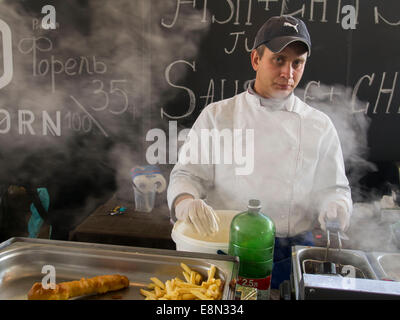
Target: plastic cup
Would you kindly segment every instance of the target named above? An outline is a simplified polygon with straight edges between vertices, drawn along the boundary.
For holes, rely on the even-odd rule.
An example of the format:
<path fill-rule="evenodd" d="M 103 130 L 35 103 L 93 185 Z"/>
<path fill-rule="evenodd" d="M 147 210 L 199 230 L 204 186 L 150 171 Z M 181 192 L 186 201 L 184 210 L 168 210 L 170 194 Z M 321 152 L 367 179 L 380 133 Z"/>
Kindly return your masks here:
<path fill-rule="evenodd" d="M 143 192 L 140 190 L 135 186 L 133 186 L 134 191 L 135 211 L 142 212 L 150 212 L 154 209 L 156 190 L 154 189 L 152 190 L 147 192 Z"/>

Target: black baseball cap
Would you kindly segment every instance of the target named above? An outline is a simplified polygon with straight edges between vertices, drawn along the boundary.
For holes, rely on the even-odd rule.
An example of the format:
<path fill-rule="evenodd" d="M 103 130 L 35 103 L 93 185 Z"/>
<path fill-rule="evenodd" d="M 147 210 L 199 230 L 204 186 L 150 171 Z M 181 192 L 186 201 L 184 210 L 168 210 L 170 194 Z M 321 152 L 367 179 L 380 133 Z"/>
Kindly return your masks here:
<path fill-rule="evenodd" d="M 264 43 L 268 48 L 268 49 L 275 53 L 279 52 L 285 48 L 289 44 L 293 42 L 299 41 L 305 44 L 308 50 L 308 57 L 311 53 L 311 40 L 305 23 L 301 20 L 292 16 L 285 15 L 281 16 L 274 16 L 267 20 L 262 26 L 257 33 L 254 44 L 253 49 L 255 49 Z"/>

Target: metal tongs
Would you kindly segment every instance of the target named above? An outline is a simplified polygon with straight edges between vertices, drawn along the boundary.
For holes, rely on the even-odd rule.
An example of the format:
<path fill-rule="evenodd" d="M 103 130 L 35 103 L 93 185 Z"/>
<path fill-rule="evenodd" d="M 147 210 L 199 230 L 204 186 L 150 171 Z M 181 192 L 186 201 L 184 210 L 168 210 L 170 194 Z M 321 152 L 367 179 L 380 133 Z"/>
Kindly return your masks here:
<path fill-rule="evenodd" d="M 338 248 L 339 252 L 340 252 L 342 248 L 342 244 L 341 239 L 348 240 L 349 238 L 341 231 L 340 226 L 340 221 L 338 220 L 327 220 L 326 222 L 327 242 L 325 258 L 325 261 L 328 261 L 328 253 L 331 245 L 330 236 L 331 233 L 336 234 L 338 241 Z"/>

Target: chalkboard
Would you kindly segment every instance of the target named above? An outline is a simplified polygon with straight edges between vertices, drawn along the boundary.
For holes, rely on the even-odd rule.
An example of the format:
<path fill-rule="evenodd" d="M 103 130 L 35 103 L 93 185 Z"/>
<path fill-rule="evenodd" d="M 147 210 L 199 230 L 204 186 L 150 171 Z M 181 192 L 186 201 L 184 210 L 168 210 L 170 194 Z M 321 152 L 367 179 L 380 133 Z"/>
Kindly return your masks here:
<path fill-rule="evenodd" d="M 393 1 L 345 1 L 335 0 L 313 1 L 247 1 L 173 1 L 175 5 L 170 14 L 164 18 L 165 37 L 186 25 L 188 13 L 198 11 L 197 22 L 205 25 L 197 56 L 186 60 L 178 55 L 169 65 L 165 75 L 176 95 L 163 108 L 163 117 L 177 120 L 183 127 L 190 126 L 207 103 L 232 96 L 245 90 L 249 80 L 254 78 L 254 72 L 251 67 L 249 56 L 256 32 L 262 23 L 272 16 L 286 14 L 297 16 L 307 24 L 312 39 L 312 54 L 307 62 L 306 69 L 299 87 L 295 91 L 296 95 L 309 104 L 329 115 L 337 128 L 342 145 L 348 177 L 353 187 L 358 187 L 362 177 L 378 170 L 381 163 L 392 165 L 400 159 L 400 149 L 396 148 L 400 132 L 399 119 L 400 93 L 398 76 L 400 47 L 395 44 L 400 34 L 399 2 Z M 345 24 L 348 20 L 347 7 L 354 9 L 355 23 L 351 26 Z M 170 80 L 174 75 L 175 67 L 178 72 L 187 71 L 185 78 L 178 81 Z M 398 184 L 398 174 L 389 179 Z M 356 199 L 357 188 L 353 188 L 353 195 Z"/>
<path fill-rule="evenodd" d="M 357 184 L 362 176 L 377 169 L 373 162 L 385 161 L 394 162 L 400 160 L 399 138 L 400 94 L 398 73 L 400 69 L 400 49 L 398 45 L 400 25 L 400 5 L 397 0 L 346 1 L 342 0 L 114 0 L 76 0 L 72 1 L 12 0 L 0 2 L 0 26 L 2 46 L 0 64 L 0 184 L 28 184 L 47 187 L 52 190 L 53 208 L 63 209 L 71 207 L 86 208 L 89 199 L 99 199 L 106 193 L 125 188 L 131 166 L 148 163 L 148 151 L 156 141 L 165 144 L 158 152 L 159 165 L 167 174 L 175 162 L 180 132 L 190 127 L 206 105 L 244 91 L 255 75 L 250 64 L 250 51 L 258 28 L 271 16 L 287 14 L 302 18 L 308 26 L 312 41 L 312 51 L 302 80 L 295 92 L 300 98 L 330 115 L 340 135 L 348 174 L 352 184 Z M 348 19 L 350 12 L 355 13 L 355 24 Z M 160 132 L 165 133 L 164 141 L 158 141 Z M 349 7 L 355 11 L 341 11 Z"/>

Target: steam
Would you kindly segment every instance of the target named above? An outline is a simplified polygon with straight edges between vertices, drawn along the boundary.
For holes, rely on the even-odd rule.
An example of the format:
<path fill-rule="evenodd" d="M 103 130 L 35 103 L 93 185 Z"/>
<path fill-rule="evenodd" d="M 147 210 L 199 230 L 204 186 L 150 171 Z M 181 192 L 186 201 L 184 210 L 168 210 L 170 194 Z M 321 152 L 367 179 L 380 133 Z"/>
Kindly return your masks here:
<path fill-rule="evenodd" d="M 355 112 L 352 110 L 360 110 L 365 103 L 357 99 L 352 96 L 352 88 L 348 88 L 341 85 L 334 85 L 335 91 L 341 93 L 331 97 L 325 93 L 330 92 L 332 87 L 322 84 L 318 86 L 310 87 L 309 91 L 298 89 L 296 94 L 312 106 L 328 115 L 332 121 L 338 133 L 341 144 L 346 170 L 346 174 L 352 188 L 352 196 L 354 204 L 350 227 L 346 232 L 350 238 L 349 242 L 344 242 L 353 248 L 367 252 L 375 251 L 386 252 L 396 251 L 397 249 L 392 241 L 390 225 L 385 219 L 380 202 L 375 199 L 380 199 L 381 195 L 376 195 L 371 192 L 367 194 L 364 192 L 359 179 L 371 172 L 377 171 L 376 165 L 368 160 L 369 152 L 367 137 L 371 120 L 365 113 Z"/>
<path fill-rule="evenodd" d="M 158 117 L 163 102 L 173 98 L 177 90 L 170 90 L 164 78 L 165 67 L 175 60 L 189 60 L 195 58 L 203 36 L 207 33 L 210 24 L 202 22 L 201 13 L 189 6 L 181 6 L 179 19 L 172 30 L 166 30 L 161 24 L 162 18 L 171 21 L 176 9 L 174 1 L 153 1 L 131 0 L 105 1 L 89 0 L 85 2 L 75 1 L 59 1 L 56 7 L 59 30 L 32 29 L 32 19 L 41 17 L 39 4 L 32 4 L 33 8 L 24 7 L 23 1 L 0 1 L 0 18 L 7 22 L 13 31 L 14 73 L 12 82 L 6 87 L 1 89 L 1 108 L 9 111 L 12 123 L 10 132 L 0 135 L 1 183 L 29 182 L 35 185 L 51 186 L 58 191 L 57 200 L 65 199 L 65 206 L 72 196 L 64 191 L 73 192 L 76 186 L 97 189 L 113 183 L 107 176 L 115 176 L 117 189 L 132 191 L 125 183 L 133 166 L 145 164 L 145 138 L 147 130 L 161 127 L 166 133 L 167 123 Z M 352 186 L 353 200 L 363 196 L 359 183 L 360 178 L 377 168 L 368 159 L 367 134 L 371 120 L 363 113 L 353 113 L 361 102 L 353 99 L 351 89 L 336 85 L 342 94 L 335 95 L 332 100 L 321 92 L 329 92 L 330 88 L 320 85 L 307 92 L 306 102 L 325 113 L 332 119 L 340 138 L 348 177 Z M 32 54 L 21 53 L 27 43 L 21 44 L 21 39 L 41 38 L 40 45 L 46 45 L 46 38 L 51 40 L 53 50 L 37 52 L 37 61 L 53 59 L 64 62 L 74 58 L 78 63 L 84 58 L 84 66 L 80 75 L 55 74 L 53 84 L 50 74 L 34 76 L 32 68 Z M 62 136 L 41 135 L 44 109 L 54 120 L 57 112 L 62 112 Z M 30 110 L 36 119 L 32 124 L 35 134 L 19 134 L 16 120 L 19 110 Z M 94 209 L 98 192 L 89 193 L 81 198 L 82 216 Z M 360 224 L 355 224 L 351 237 L 365 236 Z M 111 83 L 127 95 L 127 104 L 121 91 L 111 91 Z M 296 93 L 300 98 L 305 96 L 305 91 L 298 89 Z M 66 121 L 71 121 L 75 128 L 66 128 Z M 97 73 L 93 71 L 94 55 L 97 63 Z M 87 73 L 86 62 L 91 63 L 91 73 Z M 368 218 L 368 210 L 364 210 L 363 218 Z M 185 75 L 183 70 L 178 76 L 182 79 Z M 376 232 L 384 237 L 386 232 Z M 362 239 L 355 239 L 360 244 Z"/>
<path fill-rule="evenodd" d="M 65 197 L 65 205 L 71 195 L 63 191 L 74 192 L 74 186 L 101 189 L 103 185 L 113 185 L 108 176 L 116 177 L 116 188 L 127 188 L 121 182 L 129 177 L 129 169 L 136 165 L 146 164 L 144 147 L 146 130 L 166 125 L 153 114 L 159 115 L 162 100 L 174 98 L 164 77 L 164 68 L 173 61 L 179 59 L 194 59 L 202 37 L 208 29 L 208 24 L 199 22 L 201 13 L 190 7 L 181 9 L 180 18 L 174 27 L 174 32 L 166 32 L 160 23 L 162 18 L 169 19 L 174 16 L 176 3 L 168 1 L 142 1 L 136 0 L 100 1 L 91 0 L 84 2 L 78 1 L 58 2 L 56 6 L 58 30 L 32 29 L 32 20 L 41 18 L 39 3 L 29 4 L 13 1 L 0 2 L 0 16 L 11 28 L 13 35 L 14 74 L 12 82 L 2 90 L 1 108 L 10 112 L 11 128 L 9 132 L 0 134 L 0 159 L 2 168 L 1 183 L 17 183 L 47 186 L 56 189 L 58 201 Z M 56 121 L 57 112 L 61 113 L 62 136 L 43 135 L 43 111 L 47 111 L 52 120 Z M 29 110 L 34 116 L 31 127 L 35 133 L 20 134 L 17 119 L 19 110 Z M 42 49 L 51 42 L 51 50 L 37 50 L 36 69 L 33 65 L 33 55 L 29 51 L 29 39 L 38 39 L 38 44 Z M 46 73 L 46 61 L 51 63 L 52 59 L 62 62 L 55 67 L 64 69 L 52 78 L 50 72 Z M 67 75 L 65 68 L 68 59 L 79 64 Z M 84 207 L 86 200 L 90 202 L 85 208 L 91 207 L 94 199 L 81 199 Z M 73 74 L 83 62 L 80 74 Z M 99 196 L 96 191 L 91 193 L 91 197 Z M 186 76 L 182 71 L 178 78 Z"/>
<path fill-rule="evenodd" d="M 356 113 L 352 110 L 358 110 L 357 108 L 366 103 L 352 97 L 352 88 L 345 87 L 341 85 L 335 85 L 335 92 L 341 92 L 331 97 L 325 93 L 331 91 L 331 87 L 323 84 L 316 86 L 311 86 L 307 92 L 301 89 L 296 90 L 296 94 L 303 99 L 306 103 L 323 112 L 331 119 L 337 131 L 341 144 L 347 177 L 352 187 L 352 197 L 358 199 L 363 196 L 360 184 L 360 179 L 367 174 L 377 170 L 375 164 L 367 160 L 369 155 L 368 139 L 368 132 L 371 120 L 365 113 Z"/>
<path fill-rule="evenodd" d="M 375 201 L 368 203 L 356 203 L 354 206 L 353 214 L 349 231 L 349 236 L 353 247 L 368 252 L 396 252 L 398 249 L 395 244 L 390 225 L 396 221 L 396 219 L 390 222 L 389 219 L 385 218 L 385 215 L 389 215 L 392 219 L 397 215 L 398 217 L 398 212 L 394 211 L 393 213 L 383 211 L 379 201 Z"/>

